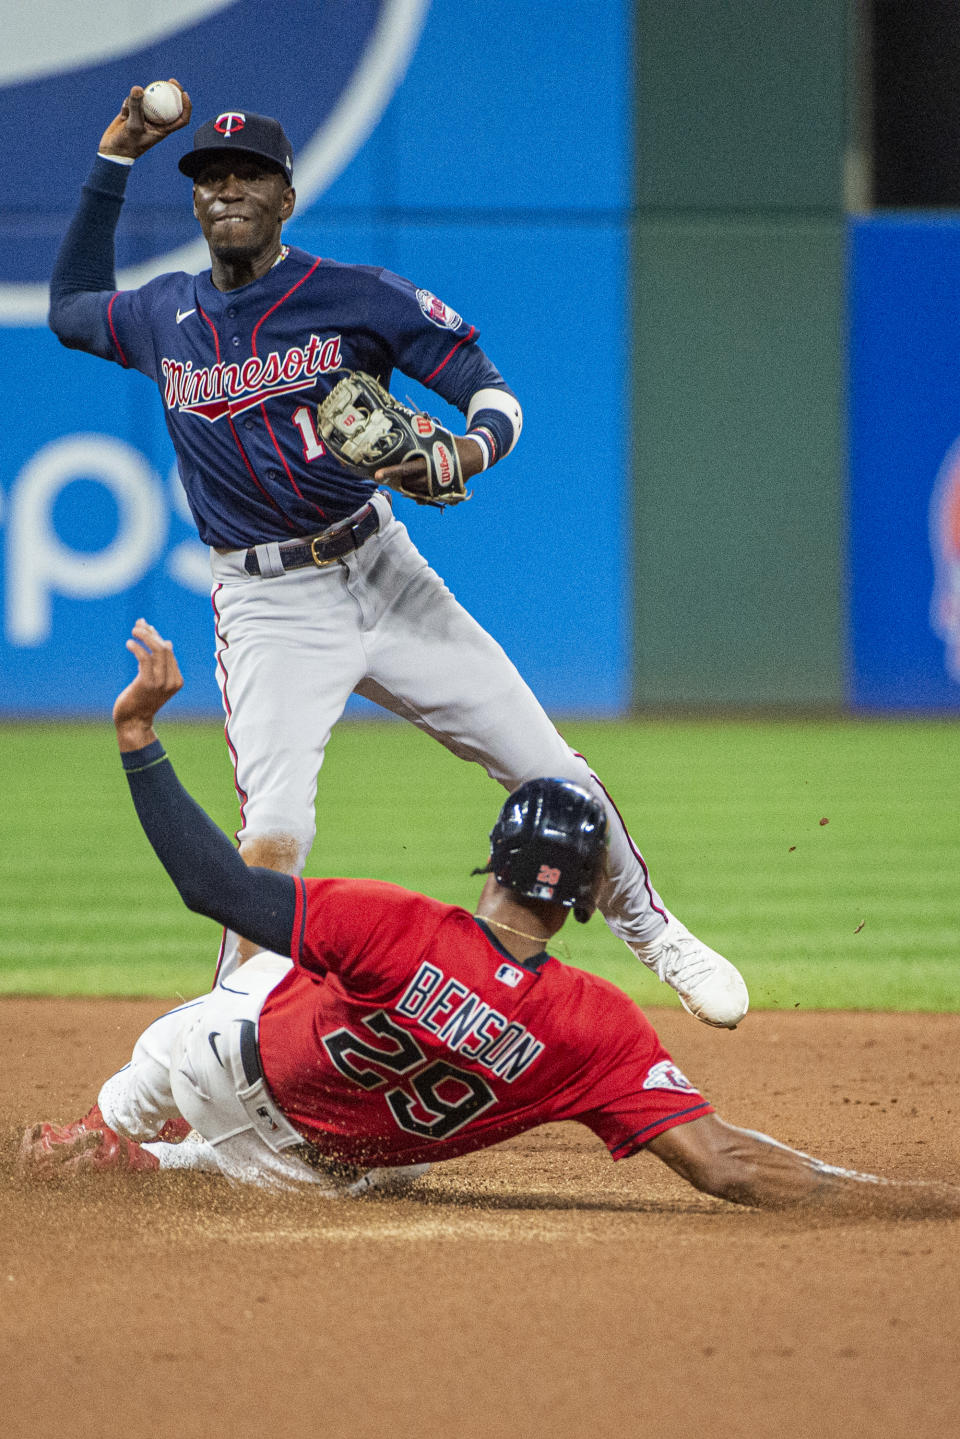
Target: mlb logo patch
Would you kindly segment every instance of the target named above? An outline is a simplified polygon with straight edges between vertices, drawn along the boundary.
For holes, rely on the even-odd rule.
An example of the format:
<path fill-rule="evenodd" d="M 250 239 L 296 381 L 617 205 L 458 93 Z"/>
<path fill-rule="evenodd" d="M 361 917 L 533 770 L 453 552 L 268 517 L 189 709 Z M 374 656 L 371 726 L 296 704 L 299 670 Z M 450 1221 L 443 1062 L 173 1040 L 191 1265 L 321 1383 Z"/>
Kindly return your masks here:
<path fill-rule="evenodd" d="M 523 977 L 523 972 L 511 965 L 504 963 L 499 966 L 495 974 L 496 979 L 512 987 L 516 987 L 520 982 Z"/>

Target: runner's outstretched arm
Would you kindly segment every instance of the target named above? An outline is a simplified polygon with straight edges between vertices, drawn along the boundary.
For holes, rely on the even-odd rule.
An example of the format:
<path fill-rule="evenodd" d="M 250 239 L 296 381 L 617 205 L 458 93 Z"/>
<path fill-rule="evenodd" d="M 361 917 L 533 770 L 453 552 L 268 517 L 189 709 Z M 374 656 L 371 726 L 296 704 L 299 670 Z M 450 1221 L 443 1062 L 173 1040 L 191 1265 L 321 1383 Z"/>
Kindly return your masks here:
<path fill-rule="evenodd" d="M 862 1217 L 919 1218 L 960 1217 L 960 1189 L 951 1185 L 927 1181 L 894 1180 L 833 1166 L 789 1147 L 764 1134 L 739 1128 L 712 1114 L 659 1134 L 645 1147 L 699 1190 L 735 1203 L 761 1208 Z"/>
<path fill-rule="evenodd" d="M 277 871 L 247 866 L 231 842 L 182 786 L 153 728 L 154 715 L 184 684 L 172 647 L 151 625 L 140 619 L 127 646 L 138 660 L 138 675 L 116 700 L 113 715 L 122 759 L 138 817 L 151 844 L 187 907 L 247 935 L 257 943 L 280 954 L 290 954 L 298 881 Z"/>

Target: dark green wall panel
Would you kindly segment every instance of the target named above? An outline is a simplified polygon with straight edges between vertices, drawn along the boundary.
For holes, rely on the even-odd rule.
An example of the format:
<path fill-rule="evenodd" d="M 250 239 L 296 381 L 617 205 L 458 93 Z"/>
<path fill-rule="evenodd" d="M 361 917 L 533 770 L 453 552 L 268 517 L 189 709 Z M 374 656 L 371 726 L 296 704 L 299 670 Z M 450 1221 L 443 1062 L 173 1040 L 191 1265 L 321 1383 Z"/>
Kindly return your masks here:
<path fill-rule="evenodd" d="M 639 706 L 841 706 L 844 694 L 843 534 L 844 516 L 844 218 L 842 195 L 846 102 L 846 5 L 835 0 L 775 5 L 749 0 L 720 4 L 637 0 L 636 198 L 632 238 L 633 299 L 634 697 Z"/>
<path fill-rule="evenodd" d="M 842 514 L 837 478 L 840 465 L 842 225 L 837 221 L 739 221 L 638 223 L 634 255 L 638 302 L 635 320 L 635 495 L 636 697 L 644 704 L 767 704 L 840 703 L 840 541 Z"/>
<path fill-rule="evenodd" d="M 666 0 L 639 0 L 637 7 L 637 196 L 641 206 L 726 209 L 748 207 L 839 207 L 842 199 L 846 6 L 843 0 Z"/>

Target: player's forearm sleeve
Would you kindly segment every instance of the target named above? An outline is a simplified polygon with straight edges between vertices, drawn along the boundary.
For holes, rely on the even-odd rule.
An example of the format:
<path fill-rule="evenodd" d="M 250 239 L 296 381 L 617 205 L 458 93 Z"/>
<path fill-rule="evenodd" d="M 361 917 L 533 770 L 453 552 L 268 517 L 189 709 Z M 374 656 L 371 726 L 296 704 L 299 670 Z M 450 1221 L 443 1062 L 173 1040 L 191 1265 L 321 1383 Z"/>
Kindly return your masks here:
<path fill-rule="evenodd" d="M 211 820 L 180 783 L 159 740 L 144 748 L 121 755 L 138 818 L 153 848 L 188 908 L 211 918 L 274 952 L 289 955 L 296 900 L 296 882 L 291 876 L 247 866 L 224 833 Z"/>
<path fill-rule="evenodd" d="M 505 387 L 497 388 L 485 387 L 472 396 L 467 411 L 468 434 L 478 429 L 484 431 L 493 441 L 491 462 L 495 462 L 511 451 L 519 437 L 522 427 L 522 412 L 516 397 Z"/>
<path fill-rule="evenodd" d="M 450 362 L 431 384 L 443 397 L 456 406 L 467 416 L 469 428 L 481 427 L 489 431 L 493 438 L 491 458 L 494 462 L 509 453 L 518 439 L 522 425 L 522 415 L 519 402 L 498 371 L 479 346 L 472 344 L 453 354 Z"/>
<path fill-rule="evenodd" d="M 102 297 L 116 289 L 114 237 L 130 169 L 97 156 L 82 189 L 80 202 L 58 252 L 51 278 L 49 322 L 51 328 L 65 346 L 89 351 L 106 358 L 113 358 L 114 352 Z"/>

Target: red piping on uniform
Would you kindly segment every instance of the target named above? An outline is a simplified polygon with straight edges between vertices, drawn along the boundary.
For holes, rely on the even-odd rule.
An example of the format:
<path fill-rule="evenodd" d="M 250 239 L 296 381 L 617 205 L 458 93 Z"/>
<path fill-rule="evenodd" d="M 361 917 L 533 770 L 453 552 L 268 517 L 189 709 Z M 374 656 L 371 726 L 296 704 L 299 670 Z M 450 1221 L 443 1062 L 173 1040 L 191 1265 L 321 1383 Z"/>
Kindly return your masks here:
<path fill-rule="evenodd" d="M 222 931 L 221 941 L 216 964 L 213 981 L 210 989 L 216 989 L 226 949 L 226 943 L 228 931 L 225 926 Z"/>
<path fill-rule="evenodd" d="M 317 258 L 309 270 L 279 299 L 264 313 L 254 327 L 252 332 L 251 341 L 253 353 L 256 357 L 256 337 L 258 329 L 273 312 L 277 309 L 309 278 L 320 263 L 321 259 Z"/>
<path fill-rule="evenodd" d="M 265 425 L 291 486 L 301 501 L 311 505 L 323 519 L 327 518 L 325 511 L 313 501 L 307 501 L 298 486 L 284 454 L 276 439 L 266 408 L 266 402 L 261 402 L 261 408 Z M 253 356 L 258 358 L 256 342 L 257 332 L 266 319 L 286 301 L 312 274 L 320 262 L 319 257 L 307 272 L 276 302 L 263 314 L 254 327 L 251 336 L 251 347 Z"/>
<path fill-rule="evenodd" d="M 303 502 L 311 505 L 322 518 L 326 518 L 325 512 L 312 501 L 306 501 L 295 480 L 284 455 L 278 444 L 266 410 L 266 405 L 263 401 L 260 406 L 263 413 L 264 422 L 293 490 Z"/>
<path fill-rule="evenodd" d="M 120 357 L 120 361 L 123 367 L 130 367 L 124 351 L 120 343 L 113 323 L 112 314 L 113 306 L 120 292 L 114 292 L 108 304 L 107 317 L 110 330 L 116 348 Z"/>
<path fill-rule="evenodd" d="M 290 530 L 295 532 L 297 528 L 259 481 L 239 440 L 232 416 L 228 413 L 226 417 L 237 449 L 244 463 L 245 467 L 256 487 L 264 497 L 273 507 Z M 216 329 L 209 317 L 198 303 L 198 312 L 211 329 L 214 339 L 217 364 L 221 363 L 221 357 L 219 339 Z"/>
<path fill-rule="evenodd" d="M 223 584 L 217 584 L 211 594 L 211 603 L 215 617 L 215 634 L 219 642 L 217 652 L 217 666 L 223 677 L 222 694 L 226 717 L 224 727 L 225 738 L 232 760 L 235 787 L 240 803 L 241 828 L 245 826 L 244 807 L 248 796 L 239 783 L 237 773 L 238 756 L 229 733 L 229 722 L 232 712 L 227 691 L 227 672 L 222 656 L 229 644 L 220 633 L 220 617 L 216 602 L 216 597 Z M 214 989 L 218 980 L 225 953 L 227 931 L 224 927 L 216 965 L 213 982 Z M 236 842 L 239 834 L 239 829 L 234 836 Z"/>
<path fill-rule="evenodd" d="M 452 348 L 432 373 L 421 382 L 428 385 L 444 367 L 456 352 L 462 345 L 471 341 L 477 333 L 476 329 L 471 325 L 470 329 L 467 335 L 461 338 Z"/>
<path fill-rule="evenodd" d="M 233 764 L 235 788 L 240 801 L 241 829 L 246 825 L 244 807 L 249 797 L 239 782 L 237 772 L 238 756 L 229 732 L 229 722 L 233 714 L 228 693 L 228 673 L 222 657 L 230 645 L 221 633 L 220 626 L 221 618 L 217 607 L 216 598 L 223 584 L 217 584 L 211 594 L 211 603 L 215 617 L 215 633 L 219 643 L 217 651 L 217 666 L 222 676 L 222 693 L 226 717 L 224 727 L 224 733 Z M 238 839 L 239 830 L 233 838 Z"/>
<path fill-rule="evenodd" d="M 648 868 L 641 853 L 630 836 L 622 816 L 607 790 L 594 772 L 590 770 L 591 777 L 603 792 L 620 823 L 631 851 L 641 867 L 644 878 L 644 884 L 650 900 L 651 908 L 667 921 L 667 912 L 655 904 L 653 898 L 653 890 L 650 881 Z M 574 751 L 578 758 L 587 763 L 583 755 Z"/>
<path fill-rule="evenodd" d="M 313 501 L 307 501 L 299 488 L 289 467 L 286 459 L 277 441 L 267 413 L 265 402 L 261 402 L 261 408 L 265 425 L 285 471 L 292 488 L 300 500 L 315 509 L 321 518 L 327 519 L 326 512 Z"/>

